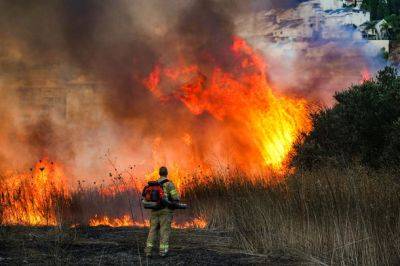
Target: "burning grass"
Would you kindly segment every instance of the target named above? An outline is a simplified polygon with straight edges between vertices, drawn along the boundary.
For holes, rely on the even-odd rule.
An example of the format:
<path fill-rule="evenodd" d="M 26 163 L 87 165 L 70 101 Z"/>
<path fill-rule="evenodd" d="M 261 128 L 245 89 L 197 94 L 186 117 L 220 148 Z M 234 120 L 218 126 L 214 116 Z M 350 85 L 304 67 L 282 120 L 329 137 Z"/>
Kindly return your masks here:
<path fill-rule="evenodd" d="M 13 225 L 17 224 L 21 225 L 55 225 L 61 222 L 61 214 L 69 201 L 69 196 L 65 178 L 63 171 L 61 167 L 46 159 L 39 161 L 29 173 L 13 175 L 11 174 L 2 179 L 0 186 L 0 221 L 2 224 Z"/>
<path fill-rule="evenodd" d="M 133 221 L 130 214 L 126 214 L 121 217 L 112 217 L 106 216 L 98 217 L 97 215 L 89 220 L 89 226 L 100 226 L 121 227 L 149 227 L 150 223 L 148 219 L 146 219 L 143 221 Z M 193 220 L 189 220 L 184 222 L 177 223 L 176 221 L 173 221 L 172 228 L 178 229 L 195 228 L 199 229 L 203 229 L 207 226 L 207 222 L 202 218 L 194 218 Z"/>
<path fill-rule="evenodd" d="M 114 174 L 110 174 L 114 183 L 107 186 L 97 186 L 93 185 L 83 186 L 80 182 L 77 188 L 68 190 L 65 181 L 65 176 L 62 169 L 59 165 L 45 159 L 39 161 L 31 170 L 29 174 L 11 174 L 5 177 L 0 186 L 1 195 L 0 202 L 0 225 L 50 226 L 62 225 L 71 226 L 99 226 L 122 227 L 132 226 L 137 227 L 148 227 L 149 223 L 148 213 L 141 208 L 141 197 L 138 185 L 131 174 L 123 176 L 116 169 Z M 184 215 L 179 217 L 173 223 L 173 228 L 205 228 L 207 224 L 205 220 L 190 212 L 189 216 Z"/>

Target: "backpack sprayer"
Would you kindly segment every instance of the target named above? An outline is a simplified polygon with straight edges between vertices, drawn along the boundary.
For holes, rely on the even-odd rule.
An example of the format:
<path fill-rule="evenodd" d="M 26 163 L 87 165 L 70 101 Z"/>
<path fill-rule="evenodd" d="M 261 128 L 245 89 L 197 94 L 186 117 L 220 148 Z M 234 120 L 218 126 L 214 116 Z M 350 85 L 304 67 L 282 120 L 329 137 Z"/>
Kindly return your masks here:
<path fill-rule="evenodd" d="M 165 183 L 170 181 L 166 179 L 161 182 L 153 181 L 149 181 L 143 190 L 142 195 L 142 204 L 145 209 L 160 210 L 166 208 L 166 207 L 173 210 L 176 209 L 186 209 L 188 204 L 181 203 L 177 201 L 170 200 L 164 191 L 163 186 L 164 182 Z"/>

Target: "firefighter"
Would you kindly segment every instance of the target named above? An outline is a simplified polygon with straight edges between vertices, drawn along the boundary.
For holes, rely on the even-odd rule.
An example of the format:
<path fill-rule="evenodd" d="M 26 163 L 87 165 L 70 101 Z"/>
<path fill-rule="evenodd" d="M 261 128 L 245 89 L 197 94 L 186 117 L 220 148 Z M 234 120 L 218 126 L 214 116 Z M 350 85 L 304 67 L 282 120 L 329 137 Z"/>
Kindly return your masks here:
<path fill-rule="evenodd" d="M 145 250 L 146 257 L 151 257 L 152 250 L 158 233 L 160 237 L 159 253 L 161 257 L 166 257 L 168 253 L 169 247 L 169 238 L 171 230 L 171 225 L 173 217 L 173 210 L 166 206 L 159 210 L 151 210 L 150 227 Z M 163 166 L 159 170 L 159 179 L 156 181 L 161 184 L 162 184 L 163 190 L 169 201 L 174 202 L 178 202 L 180 199 L 179 195 L 174 185 L 171 181 L 167 180 L 168 172 L 167 168 Z"/>

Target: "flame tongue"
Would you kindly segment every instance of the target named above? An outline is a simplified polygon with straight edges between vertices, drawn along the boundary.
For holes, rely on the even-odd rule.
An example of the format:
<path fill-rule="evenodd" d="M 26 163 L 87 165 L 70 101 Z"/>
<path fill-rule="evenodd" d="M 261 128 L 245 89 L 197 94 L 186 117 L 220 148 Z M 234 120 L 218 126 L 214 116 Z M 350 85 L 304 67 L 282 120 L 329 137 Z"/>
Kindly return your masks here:
<path fill-rule="evenodd" d="M 242 39 L 235 37 L 230 49 L 231 61 L 235 63 L 227 70 L 217 66 L 213 67 L 211 71 L 201 71 L 201 67 L 196 65 L 184 65 L 176 67 L 166 67 L 161 70 L 159 64 L 144 82 L 152 93 L 161 100 L 169 97 L 163 91 L 163 80 L 169 83 L 174 83 L 177 88 L 173 93 L 176 98 L 180 99 L 193 114 L 198 115 L 206 112 L 212 115 L 220 124 L 228 136 L 226 140 L 239 147 L 234 152 L 234 159 L 236 164 L 247 170 L 257 165 L 281 171 L 289 153 L 300 132 L 308 132 L 311 128 L 311 122 L 308 115 L 307 102 L 303 99 L 297 99 L 283 96 L 272 90 L 265 73 L 266 65 L 262 57 L 253 51 L 251 47 Z"/>

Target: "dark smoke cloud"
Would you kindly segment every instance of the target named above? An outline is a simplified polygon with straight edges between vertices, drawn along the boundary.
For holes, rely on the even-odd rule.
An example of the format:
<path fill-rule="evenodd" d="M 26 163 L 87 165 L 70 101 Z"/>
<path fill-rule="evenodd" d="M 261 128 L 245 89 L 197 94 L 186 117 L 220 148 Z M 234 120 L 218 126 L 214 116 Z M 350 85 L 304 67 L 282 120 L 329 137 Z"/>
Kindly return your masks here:
<path fill-rule="evenodd" d="M 215 2 L 206 0 L 204 1 L 197 1 L 190 9 L 183 13 L 179 21 L 177 28 L 177 37 L 181 39 L 184 43 L 182 53 L 195 56 L 194 61 L 200 64 L 209 61 L 209 58 L 215 58 L 219 64 L 224 65 L 231 64 L 230 59 L 228 55 L 229 51 L 229 47 L 232 43 L 231 38 L 234 33 L 234 29 L 233 18 L 236 6 L 237 5 L 227 5 L 223 2 Z"/>

